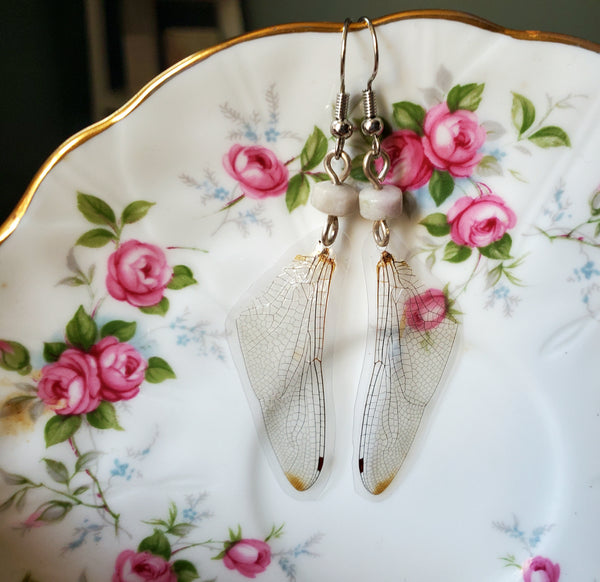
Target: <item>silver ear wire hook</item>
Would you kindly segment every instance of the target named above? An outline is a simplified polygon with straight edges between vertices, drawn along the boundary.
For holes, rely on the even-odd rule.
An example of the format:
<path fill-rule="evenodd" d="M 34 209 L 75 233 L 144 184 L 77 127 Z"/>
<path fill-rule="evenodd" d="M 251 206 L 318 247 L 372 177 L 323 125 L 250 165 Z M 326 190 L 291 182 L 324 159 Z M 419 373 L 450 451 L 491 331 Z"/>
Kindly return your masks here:
<path fill-rule="evenodd" d="M 331 134 L 337 139 L 335 151 L 335 159 L 339 160 L 343 153 L 344 144 L 346 139 L 350 138 L 353 132 L 353 127 L 351 123 L 347 118 L 349 100 L 349 96 L 345 90 L 345 74 L 346 44 L 349 28 L 351 21 L 348 17 L 344 22 L 342 34 L 342 38 L 340 58 L 340 89 L 336 97 L 335 118 L 331 125 Z"/>
<path fill-rule="evenodd" d="M 340 93 L 345 93 L 345 71 L 346 49 L 347 38 L 349 26 L 351 23 L 351 18 L 346 18 L 343 25 L 342 36 L 342 40 L 340 54 Z"/>
<path fill-rule="evenodd" d="M 378 72 L 379 64 L 379 53 L 377 36 L 373 25 L 370 19 L 366 17 L 362 17 L 358 20 L 366 23 L 371 35 L 372 44 L 374 56 L 374 62 L 371 76 L 367 83 L 366 89 L 362 91 L 363 101 L 364 118 L 361 124 L 361 130 L 366 137 L 372 138 L 371 149 L 363 159 L 363 170 L 366 176 L 374 187 L 379 190 L 389 168 L 390 164 L 389 156 L 380 148 L 380 137 L 383 132 L 384 126 L 382 119 L 377 116 L 377 109 L 375 95 L 372 89 L 372 84 Z M 383 158 L 383 165 L 382 170 L 378 173 L 374 172 L 372 168 L 372 162 L 381 157 Z"/>
<path fill-rule="evenodd" d="M 371 90 L 372 84 L 378 72 L 379 62 L 379 56 L 378 41 L 374 26 L 369 18 L 365 16 L 359 18 L 357 22 L 365 22 L 368 28 L 371 35 L 372 43 L 373 50 L 374 60 L 373 68 L 371 76 L 367 83 L 367 90 Z"/>

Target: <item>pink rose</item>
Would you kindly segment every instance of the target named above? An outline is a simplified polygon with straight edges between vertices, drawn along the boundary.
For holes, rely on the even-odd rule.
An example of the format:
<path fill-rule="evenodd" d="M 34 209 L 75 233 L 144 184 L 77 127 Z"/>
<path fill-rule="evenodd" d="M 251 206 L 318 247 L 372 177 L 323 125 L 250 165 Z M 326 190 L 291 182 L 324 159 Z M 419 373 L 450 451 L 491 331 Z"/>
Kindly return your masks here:
<path fill-rule="evenodd" d="M 121 342 L 115 337 L 109 336 L 104 338 L 91 348 L 90 352 L 97 360 L 101 382 L 100 395 L 101 399 L 113 402 L 131 399 L 139 393 L 140 384 L 144 381 L 146 368 L 148 364 L 134 347 L 127 343 Z"/>
<path fill-rule="evenodd" d="M 447 103 L 445 102 L 433 107 L 427 112 L 424 123 L 423 147 L 426 156 L 436 168 L 447 171 L 454 177 L 469 177 L 483 156 L 476 151 L 484 144 L 486 137 L 486 131 L 478 122 L 476 115 L 472 112 L 467 110 L 458 110 L 450 112 Z"/>
<path fill-rule="evenodd" d="M 60 355 L 58 361 L 44 366 L 41 371 L 41 378 L 38 385 L 38 396 L 59 415 L 74 415 L 90 412 L 96 409 L 100 403 L 100 380 L 98 376 L 98 368 L 95 358 L 84 352 L 74 348 L 69 348 Z"/>
<path fill-rule="evenodd" d="M 457 200 L 447 213 L 447 220 L 451 227 L 450 236 L 456 244 L 471 247 L 485 247 L 502 238 L 508 229 L 513 228 L 516 223 L 516 215 L 505 203 L 503 199 L 493 194 L 484 194 L 477 198 L 463 197 Z"/>
<path fill-rule="evenodd" d="M 381 147 L 390 156 L 390 168 L 383 182 L 393 184 L 404 190 L 414 190 L 424 185 L 430 179 L 433 169 L 432 165 L 425 155 L 421 138 L 414 132 L 410 130 L 399 130 L 394 132 L 382 141 Z M 383 158 L 378 158 L 375 163 L 376 171 L 380 171 L 383 165 Z"/>
<path fill-rule="evenodd" d="M 287 168 L 269 149 L 259 146 L 242 146 L 236 143 L 223 158 L 223 165 L 228 174 L 238 181 L 245 196 L 254 199 L 261 199 L 267 197 L 280 195 L 287 190 L 289 173 Z"/>
<path fill-rule="evenodd" d="M 147 307 L 156 305 L 162 300 L 164 291 L 173 275 L 171 267 L 167 264 L 164 252 L 157 246 L 135 240 L 129 240 L 122 244 L 110 255 L 108 263 L 108 273 L 106 279 L 106 286 L 111 296 L 118 300 L 125 301 L 136 307 Z"/>
<path fill-rule="evenodd" d="M 269 546 L 266 542 L 255 539 L 242 539 L 234 544 L 227 550 L 223 559 L 225 566 L 229 569 L 234 569 L 243 575 L 249 578 L 255 578 L 257 574 L 265 571 L 271 560 L 271 550 Z"/>
<path fill-rule="evenodd" d="M 115 563 L 115 570 L 112 578 L 112 582 L 177 582 L 177 577 L 171 568 L 171 564 L 161 557 L 152 554 L 148 552 L 142 552 L 138 553 L 132 550 L 124 550 L 119 555 Z"/>
<path fill-rule="evenodd" d="M 524 582 L 558 582 L 560 575 L 560 568 L 559 564 L 555 564 L 545 557 L 537 556 L 526 561 L 523 566 L 523 578 Z"/>
<path fill-rule="evenodd" d="M 411 297 L 406 303 L 404 311 L 407 325 L 411 328 L 418 331 L 427 331 L 435 328 L 444 320 L 447 310 L 447 300 L 442 290 L 437 289 L 429 289 L 418 295 Z"/>

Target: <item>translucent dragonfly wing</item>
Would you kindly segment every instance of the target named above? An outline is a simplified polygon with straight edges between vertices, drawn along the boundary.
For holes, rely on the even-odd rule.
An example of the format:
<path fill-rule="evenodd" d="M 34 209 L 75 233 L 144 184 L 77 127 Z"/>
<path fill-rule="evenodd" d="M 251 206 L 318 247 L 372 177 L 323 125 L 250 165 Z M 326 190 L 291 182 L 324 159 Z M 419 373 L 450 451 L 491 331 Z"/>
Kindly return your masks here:
<path fill-rule="evenodd" d="M 424 413 L 439 384 L 450 357 L 457 332 L 457 322 L 446 313 L 446 300 L 441 291 L 432 289 L 422 290 L 407 263 L 394 260 L 391 254 L 384 252 L 377 266 L 377 312 L 374 353 L 363 376 L 363 380 L 368 382 L 360 432 L 358 467 L 362 482 L 370 493 L 378 495 L 386 489 L 399 471 L 415 438 Z"/>
<path fill-rule="evenodd" d="M 328 250 L 324 250 L 312 256 L 296 256 L 258 297 L 253 299 L 236 317 L 235 325 L 246 371 L 251 388 L 260 405 L 261 421 L 278 462 L 288 480 L 297 491 L 305 491 L 313 485 L 321 473 L 325 455 L 325 402 L 322 363 L 325 319 L 330 285 L 335 263 Z"/>

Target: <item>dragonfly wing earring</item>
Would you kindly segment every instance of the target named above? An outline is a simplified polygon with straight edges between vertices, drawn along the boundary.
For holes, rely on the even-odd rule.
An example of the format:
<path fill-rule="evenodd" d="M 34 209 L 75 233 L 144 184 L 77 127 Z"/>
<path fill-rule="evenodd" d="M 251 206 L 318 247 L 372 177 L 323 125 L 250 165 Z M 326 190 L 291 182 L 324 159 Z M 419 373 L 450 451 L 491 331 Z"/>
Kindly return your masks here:
<path fill-rule="evenodd" d="M 405 261 L 395 259 L 387 249 L 390 237 L 387 219 L 398 217 L 402 212 L 402 191 L 394 185 L 382 184 L 390 164 L 389 156 L 380 148 L 379 137 L 383 130 L 383 123 L 376 115 L 375 99 L 371 84 L 377 71 L 377 39 L 372 24 L 365 18 L 371 32 L 376 57 L 374 72 L 363 95 L 365 117 L 362 123 L 362 132 L 372 141 L 371 150 L 364 156 L 363 169 L 371 185 L 360 191 L 360 212 L 363 217 L 373 221 L 373 237 L 381 253 L 376 269 L 376 311 L 370 335 L 371 346 L 367 352 L 361 378 L 361 393 L 364 399 L 359 412 L 358 471 L 363 485 L 370 494 L 378 495 L 387 489 L 400 469 L 412 445 L 425 412 L 442 378 L 451 354 L 457 330 L 456 320 L 448 314 L 447 299 L 442 291 L 435 289 L 424 289 Z M 374 171 L 374 161 L 383 158 L 383 165 L 379 172 Z"/>
<path fill-rule="evenodd" d="M 342 45 L 341 87 L 336 106 L 336 118 L 331 127 L 332 134 L 337 140 L 336 148 L 326 156 L 324 164 L 332 182 L 317 183 L 312 198 L 313 205 L 328 216 L 316 251 L 309 256 L 298 255 L 256 295 L 238 309 L 232 319 L 232 340 L 241 356 L 238 367 L 250 388 L 250 398 L 256 411 L 255 418 L 259 431 L 265 435 L 276 462 L 287 481 L 296 491 L 306 491 L 314 486 L 323 470 L 328 449 L 326 441 L 327 415 L 323 368 L 325 324 L 331 282 L 336 263 L 331 249 L 339 230 L 338 218 L 355 210 L 358 205 L 358 191 L 344 183 L 350 172 L 350 158 L 344 150 L 344 141 L 352 134 L 352 126 L 346 119 L 348 99 L 344 85 L 345 47 L 349 22 L 345 21 L 343 30 Z M 333 159 L 341 160 L 342 169 L 339 176 L 332 167 Z"/>

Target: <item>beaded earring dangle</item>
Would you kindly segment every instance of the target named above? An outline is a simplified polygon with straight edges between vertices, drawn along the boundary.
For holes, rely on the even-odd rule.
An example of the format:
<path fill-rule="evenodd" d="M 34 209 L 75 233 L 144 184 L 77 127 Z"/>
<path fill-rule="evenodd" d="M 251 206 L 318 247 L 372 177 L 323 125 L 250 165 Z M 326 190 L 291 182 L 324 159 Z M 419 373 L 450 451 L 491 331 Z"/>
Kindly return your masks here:
<path fill-rule="evenodd" d="M 442 379 L 453 349 L 458 323 L 448 315 L 445 295 L 438 289 L 424 289 L 405 260 L 398 260 L 387 250 L 390 240 L 390 232 L 387 221 L 402 215 L 402 191 L 394 185 L 383 183 L 391 163 L 389 157 L 381 148 L 380 137 L 384 128 L 382 119 L 377 116 L 375 95 L 371 87 L 378 70 L 378 45 L 375 30 L 369 19 L 363 18 L 371 33 L 375 57 L 373 73 L 363 93 L 364 118 L 361 127 L 364 136 L 371 141 L 371 148 L 363 158 L 363 171 L 370 183 L 359 194 L 360 215 L 373 222 L 373 238 L 381 254 L 376 266 L 376 307 L 369 330 L 368 345 L 360 381 L 356 420 L 358 474 L 365 489 L 372 495 L 382 494 L 392 482 L 403 464 L 412 445 L 426 410 Z M 380 157 L 383 162 L 378 172 L 373 168 Z"/>
<path fill-rule="evenodd" d="M 282 484 L 290 493 L 311 491 L 324 471 L 330 451 L 331 416 L 327 412 L 323 366 L 325 325 L 330 288 L 336 262 L 331 248 L 337 237 L 339 229 L 338 217 L 354 212 L 358 206 L 358 190 L 345 183 L 351 169 L 351 159 L 344 149 L 345 140 L 352 136 L 352 124 L 346 119 L 349 97 L 345 90 L 345 65 L 346 43 L 350 22 L 349 18 L 343 24 L 340 66 L 340 89 L 336 100 L 335 119 L 331 125 L 331 134 L 336 140 L 335 148 L 324 158 L 324 168 L 331 180 L 316 184 L 312 197 L 312 205 L 328 216 L 315 251 L 308 256 L 298 255 L 248 301 L 236 308 L 230 317 L 230 340 L 240 375 L 244 381 L 257 427 L 266 442 L 267 453 Z M 334 160 L 343 167 L 338 174 L 333 167 Z"/>

